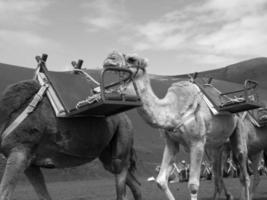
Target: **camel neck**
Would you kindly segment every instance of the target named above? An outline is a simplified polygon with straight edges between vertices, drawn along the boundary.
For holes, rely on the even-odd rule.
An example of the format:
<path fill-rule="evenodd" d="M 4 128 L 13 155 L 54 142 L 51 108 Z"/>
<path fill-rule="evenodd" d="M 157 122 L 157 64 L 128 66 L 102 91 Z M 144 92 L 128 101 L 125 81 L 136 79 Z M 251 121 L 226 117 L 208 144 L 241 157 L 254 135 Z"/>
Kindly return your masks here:
<path fill-rule="evenodd" d="M 168 119 L 167 115 L 171 113 L 172 112 L 169 112 L 170 99 L 165 98 L 161 99 L 158 98 L 154 93 L 153 89 L 152 89 L 150 80 L 149 75 L 145 73 L 143 76 L 136 80 L 136 84 L 143 104 L 142 108 L 138 109 L 139 114 L 151 125 L 155 127 L 162 128 L 164 128 L 169 127 L 170 123 L 165 119 Z"/>

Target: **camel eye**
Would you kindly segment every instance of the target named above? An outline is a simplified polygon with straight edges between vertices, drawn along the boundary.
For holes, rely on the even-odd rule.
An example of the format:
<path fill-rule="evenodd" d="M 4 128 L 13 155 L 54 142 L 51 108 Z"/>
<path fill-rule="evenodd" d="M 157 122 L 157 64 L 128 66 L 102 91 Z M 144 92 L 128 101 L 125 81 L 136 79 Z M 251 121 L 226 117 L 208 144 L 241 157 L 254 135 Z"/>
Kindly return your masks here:
<path fill-rule="evenodd" d="M 128 62 L 132 64 L 135 62 L 135 58 L 131 57 L 129 57 L 127 61 Z"/>

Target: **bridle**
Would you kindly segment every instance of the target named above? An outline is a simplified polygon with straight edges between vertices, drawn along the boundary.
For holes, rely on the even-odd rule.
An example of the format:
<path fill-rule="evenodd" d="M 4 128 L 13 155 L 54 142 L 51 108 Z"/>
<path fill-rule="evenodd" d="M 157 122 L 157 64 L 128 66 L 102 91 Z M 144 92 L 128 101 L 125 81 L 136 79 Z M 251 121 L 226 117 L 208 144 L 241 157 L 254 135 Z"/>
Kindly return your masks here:
<path fill-rule="evenodd" d="M 145 59 L 135 56 L 128 56 L 124 55 L 124 64 L 126 64 L 121 67 L 125 67 L 127 69 L 135 68 L 136 69 L 132 76 L 132 78 L 135 78 L 137 74 L 138 74 L 140 70 L 141 71 L 145 72 L 145 68 L 147 64 Z"/>
<path fill-rule="evenodd" d="M 132 81 L 133 83 L 138 73 L 141 71 L 145 72 L 145 68 L 147 64 L 145 63 L 147 63 L 145 59 L 138 57 L 134 55 L 135 56 L 130 56 L 123 54 L 118 54 L 120 62 L 119 63 L 115 63 L 116 65 L 116 67 L 121 68 L 127 69 L 132 72 L 131 78 L 124 81 L 123 82 L 121 85 L 120 90 L 121 92 L 126 90 L 128 84 L 129 85 Z M 137 69 L 134 71 L 130 69 L 132 69 Z"/>

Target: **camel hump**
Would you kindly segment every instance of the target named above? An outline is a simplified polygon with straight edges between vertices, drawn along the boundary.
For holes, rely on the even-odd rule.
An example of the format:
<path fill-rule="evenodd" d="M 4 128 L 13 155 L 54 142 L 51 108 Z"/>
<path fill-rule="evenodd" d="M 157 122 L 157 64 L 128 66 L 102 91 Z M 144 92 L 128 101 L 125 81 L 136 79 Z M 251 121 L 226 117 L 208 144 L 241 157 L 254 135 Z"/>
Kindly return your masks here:
<path fill-rule="evenodd" d="M 35 80 L 31 79 L 27 80 L 25 80 L 17 82 L 6 87 L 6 88 L 3 92 L 3 96 L 8 96 L 6 95 L 14 94 L 20 92 L 24 92 L 24 95 L 28 96 L 29 95 L 36 93 L 40 88 L 41 87 L 39 83 Z"/>
<path fill-rule="evenodd" d="M 5 111 L 8 110 L 15 110 L 21 107 L 21 105 L 30 99 L 33 95 L 37 93 L 40 88 L 40 86 L 38 82 L 34 80 L 24 80 L 11 85 L 6 88 L 3 93 L 2 97 L 0 101 L 0 110 L 4 109 Z"/>
<path fill-rule="evenodd" d="M 180 81 L 173 83 L 171 87 L 169 88 L 169 92 L 173 92 L 174 93 L 178 96 L 182 96 L 190 98 L 191 97 L 195 96 L 199 91 L 196 86 L 192 82 L 188 81 Z"/>
<path fill-rule="evenodd" d="M 8 120 L 6 119 L 9 118 L 10 114 L 17 110 L 21 108 L 21 105 L 25 104 L 25 102 L 29 101 L 38 91 L 40 87 L 40 86 L 37 81 L 33 80 L 24 80 L 11 85 L 7 87 L 4 91 L 0 100 L 0 111 L 1 115 L 0 120 L 0 124 L 4 124 L 2 123 Z"/>

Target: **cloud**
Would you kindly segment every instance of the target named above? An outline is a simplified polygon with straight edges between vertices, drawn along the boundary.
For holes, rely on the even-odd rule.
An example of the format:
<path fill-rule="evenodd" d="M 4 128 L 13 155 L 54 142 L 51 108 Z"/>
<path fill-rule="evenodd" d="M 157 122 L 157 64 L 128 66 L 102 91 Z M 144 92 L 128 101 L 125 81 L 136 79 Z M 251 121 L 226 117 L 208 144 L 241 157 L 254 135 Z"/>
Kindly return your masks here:
<path fill-rule="evenodd" d="M 12 28 L 16 28 L 20 27 L 21 28 L 31 26 L 38 24 L 46 23 L 44 19 L 41 17 L 41 13 L 44 9 L 50 5 L 50 1 L 46 0 L 18 0 L 20 1 L 14 0 L 0 0 L 0 20 L 1 28 L 5 27 Z"/>
<path fill-rule="evenodd" d="M 85 15 L 82 20 L 84 24 L 86 24 L 88 30 L 95 31 L 103 29 L 117 28 L 121 25 L 122 25 L 127 14 L 126 13 L 124 7 L 124 0 L 95 0 L 95 1 L 88 3 L 83 4 L 83 8 L 85 9 L 87 13 Z"/>
<path fill-rule="evenodd" d="M 224 0 L 201 0 L 203 1 L 193 2 L 175 10 L 169 12 L 157 19 L 143 24 L 139 24 L 134 26 L 135 35 L 131 35 L 122 39 L 124 43 L 131 46 L 136 51 L 143 51 L 147 50 L 160 51 L 177 51 L 177 54 L 185 56 L 185 52 L 192 55 L 186 57 L 192 59 L 198 59 L 202 57 L 202 62 L 207 61 L 204 57 L 222 62 L 227 60 L 231 61 L 237 58 L 241 59 L 254 56 L 264 56 L 264 53 L 267 52 L 267 35 L 266 37 L 267 29 L 267 2 L 264 0 L 257 0 L 253 1 L 245 0 L 233 0 L 226 3 Z"/>
<path fill-rule="evenodd" d="M 139 42 L 133 43 L 135 46 L 136 50 L 157 49 L 168 50 L 172 49 L 176 49 L 178 45 L 185 41 L 187 36 L 179 31 L 181 31 L 181 27 L 177 26 L 177 21 L 173 19 L 170 19 L 169 16 L 164 16 L 164 17 L 157 21 L 150 22 L 144 25 L 139 25 L 135 27 L 135 31 L 137 32 L 136 39 Z"/>
<path fill-rule="evenodd" d="M 46 39 L 33 32 L 29 31 L 19 30 L 21 31 L 7 30 L 0 30 L 0 42 L 6 46 L 9 45 L 18 46 L 31 47 L 35 48 L 39 48 L 42 46 L 46 46 L 44 45 L 55 43 L 47 39 Z"/>
<path fill-rule="evenodd" d="M 248 0 L 235 0 L 226 2 L 221 0 L 215 0 L 211 1 L 211 0 L 201 6 L 199 11 L 209 12 L 213 12 L 213 16 L 217 16 L 216 20 L 217 19 L 222 18 L 220 19 L 226 20 L 226 19 L 230 20 L 230 21 L 239 19 L 244 16 L 248 15 L 261 14 L 265 12 L 266 6 L 266 1 L 264 0 L 254 0 L 253 2 Z"/>
<path fill-rule="evenodd" d="M 248 16 L 244 17 L 240 20 L 229 23 L 225 25 L 218 31 L 209 34 L 207 38 L 203 35 L 199 37 L 196 43 L 204 48 L 210 48 L 214 51 L 220 53 L 230 53 L 236 55 L 248 55 L 248 54 L 257 56 L 258 55 L 262 55 L 267 49 L 263 44 L 267 44 L 267 34 L 266 36 L 267 27 L 265 23 L 267 19 L 267 14 L 259 16 Z"/>
<path fill-rule="evenodd" d="M 60 55 L 59 52 L 63 52 L 62 47 L 58 42 L 41 36 L 33 31 L 27 30 L 0 30 L 0 45 L 1 63 L 8 63 L 20 66 L 32 67 L 36 66 L 35 63 L 34 56 L 39 55 L 46 53 L 56 55 Z M 58 61 L 54 59 L 52 55 L 52 58 L 49 58 L 49 62 L 55 63 Z"/>
<path fill-rule="evenodd" d="M 0 0 L 0 45 L 1 63 L 8 63 L 20 66 L 25 66 L 30 67 L 35 66 L 34 56 L 38 54 L 45 53 L 53 52 L 55 54 L 62 51 L 62 46 L 58 42 L 44 36 L 47 34 L 42 31 L 47 31 L 48 27 L 50 24 L 45 15 L 44 11 L 49 8 L 50 4 L 50 0 L 18 0 L 20 1 L 12 0 Z"/>
<path fill-rule="evenodd" d="M 16 52 L 16 50 L 21 49 L 27 50 L 27 49 L 38 49 L 48 47 L 48 46 L 57 47 L 58 43 L 51 40 L 42 36 L 41 32 L 49 24 L 42 15 L 46 8 L 51 5 L 49 0 L 22 0 L 18 1 L 14 0 L 0 0 L 0 38 L 1 50 L 4 51 Z"/>

